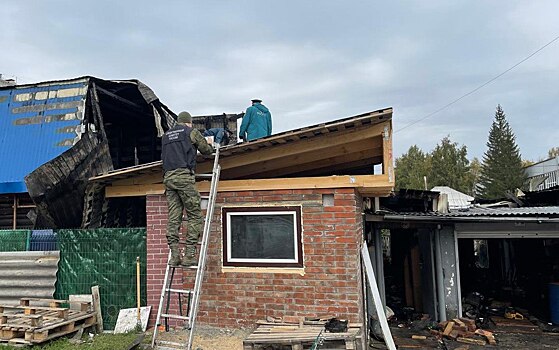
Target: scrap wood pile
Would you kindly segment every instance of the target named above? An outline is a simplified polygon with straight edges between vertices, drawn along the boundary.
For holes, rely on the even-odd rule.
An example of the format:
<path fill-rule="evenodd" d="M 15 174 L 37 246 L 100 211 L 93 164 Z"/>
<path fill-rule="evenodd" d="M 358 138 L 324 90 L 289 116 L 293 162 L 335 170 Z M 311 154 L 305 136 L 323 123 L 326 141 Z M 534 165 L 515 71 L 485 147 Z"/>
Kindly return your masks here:
<path fill-rule="evenodd" d="M 307 317 L 286 316 L 282 317 L 268 317 L 264 320 L 257 321 L 258 328 L 243 341 L 243 346 L 245 350 L 259 349 L 266 346 L 278 346 L 290 347 L 291 349 L 316 348 L 320 345 L 327 344 L 329 349 L 355 349 L 358 342 L 361 338 L 360 324 L 349 323 L 347 320 L 340 320 L 332 316 Z"/>
<path fill-rule="evenodd" d="M 72 302 L 65 300 L 44 299 L 32 298 L 22 298 L 19 305 L 0 305 L 0 342 L 6 342 L 11 345 L 33 345 L 38 344 L 97 325 L 96 313 L 93 309 L 90 302 Z M 75 309 L 60 306 L 71 303 L 76 305 Z"/>
<path fill-rule="evenodd" d="M 484 346 L 488 343 L 491 345 L 496 345 L 496 341 L 492 332 L 478 328 L 477 327 L 475 321 L 467 318 L 457 318 L 452 320 L 439 323 L 437 327 L 429 331 L 440 339 L 445 338 L 455 340 L 462 343 Z"/>

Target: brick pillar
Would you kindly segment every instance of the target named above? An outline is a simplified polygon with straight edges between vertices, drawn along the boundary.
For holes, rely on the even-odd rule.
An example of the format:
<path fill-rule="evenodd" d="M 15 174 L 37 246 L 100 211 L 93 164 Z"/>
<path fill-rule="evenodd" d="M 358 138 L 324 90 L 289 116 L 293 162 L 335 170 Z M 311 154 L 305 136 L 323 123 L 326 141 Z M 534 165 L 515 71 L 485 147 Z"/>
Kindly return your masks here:
<path fill-rule="evenodd" d="M 149 326 L 154 326 L 157 313 L 169 250 L 166 238 L 167 210 L 167 204 L 164 195 L 148 195 L 146 199 L 147 229 L 147 305 L 152 307 L 152 309 L 149 321 Z M 178 304 L 175 297 L 170 307 L 170 313 L 178 313 Z M 171 320 L 170 325 L 175 325 L 177 321 Z M 174 281 L 180 281 L 180 277 L 176 277 Z M 180 285 L 176 285 L 175 288 L 180 288 Z"/>

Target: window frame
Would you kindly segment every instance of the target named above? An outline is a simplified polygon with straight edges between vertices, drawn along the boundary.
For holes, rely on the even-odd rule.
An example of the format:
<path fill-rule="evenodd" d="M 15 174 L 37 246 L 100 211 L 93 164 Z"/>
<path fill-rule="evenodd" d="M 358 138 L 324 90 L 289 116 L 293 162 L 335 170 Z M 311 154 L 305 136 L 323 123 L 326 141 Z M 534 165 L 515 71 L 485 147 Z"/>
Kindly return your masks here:
<path fill-rule="evenodd" d="M 250 207 L 223 207 L 222 212 L 223 265 L 225 267 L 264 267 L 287 268 L 303 268 L 303 263 L 302 223 L 301 214 L 301 206 L 278 206 L 256 207 Z M 272 259 L 234 259 L 230 258 L 231 254 L 231 246 L 229 243 L 231 238 L 230 225 L 230 219 L 232 215 L 275 215 L 283 215 L 289 214 L 294 216 L 294 237 L 295 257 L 292 261 L 268 262 Z"/>

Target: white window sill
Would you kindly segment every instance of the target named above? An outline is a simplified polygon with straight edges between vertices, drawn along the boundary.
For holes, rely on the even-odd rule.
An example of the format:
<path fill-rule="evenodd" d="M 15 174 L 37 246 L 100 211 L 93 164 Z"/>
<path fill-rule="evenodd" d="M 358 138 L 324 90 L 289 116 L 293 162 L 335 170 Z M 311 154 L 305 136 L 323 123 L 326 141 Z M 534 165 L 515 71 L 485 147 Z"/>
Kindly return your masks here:
<path fill-rule="evenodd" d="M 294 274 L 298 274 L 304 277 L 305 273 L 304 268 L 292 268 L 270 267 L 225 267 L 225 266 L 221 268 L 221 272 L 224 273 L 232 272 L 237 273 L 275 273 Z"/>

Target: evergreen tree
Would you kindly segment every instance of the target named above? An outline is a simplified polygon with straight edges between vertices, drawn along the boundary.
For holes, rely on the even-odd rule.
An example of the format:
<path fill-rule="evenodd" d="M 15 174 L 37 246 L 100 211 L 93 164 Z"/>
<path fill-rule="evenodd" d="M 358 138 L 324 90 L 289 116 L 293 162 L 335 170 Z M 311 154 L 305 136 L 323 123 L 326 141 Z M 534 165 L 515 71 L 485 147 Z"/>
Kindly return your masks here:
<path fill-rule="evenodd" d="M 429 155 L 423 152 L 417 145 L 412 145 L 406 153 L 396 159 L 395 164 L 396 181 L 395 186 L 396 189 L 406 188 L 409 189 L 424 189 L 424 177 L 429 175 L 430 164 Z"/>
<path fill-rule="evenodd" d="M 498 105 L 496 111 L 494 120 L 490 129 L 487 145 L 488 149 L 484 154 L 480 177 L 479 190 L 482 197 L 488 199 L 494 199 L 503 198 L 506 191 L 512 191 L 523 186 L 525 177 L 519 148 L 516 143 L 515 136 L 505 116 L 503 109 Z"/>
<path fill-rule="evenodd" d="M 437 186 L 448 186 L 458 191 L 466 193 L 470 193 L 473 185 L 473 178 L 470 173 L 469 162 L 467 158 L 467 148 L 465 145 L 459 146 L 458 143 L 451 141 L 449 135 L 441 140 L 440 144 L 438 144 L 431 153 L 431 171 L 428 179 L 430 188 Z"/>

